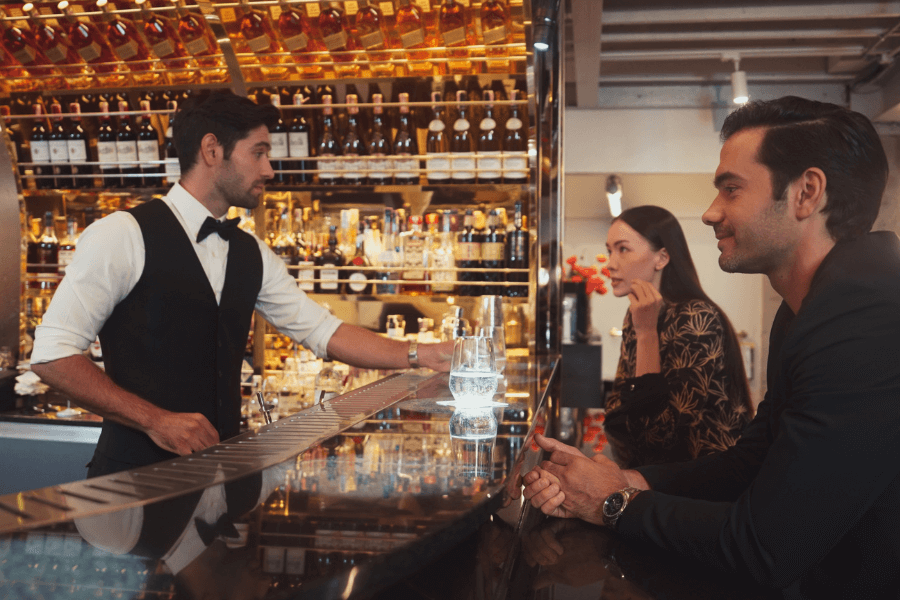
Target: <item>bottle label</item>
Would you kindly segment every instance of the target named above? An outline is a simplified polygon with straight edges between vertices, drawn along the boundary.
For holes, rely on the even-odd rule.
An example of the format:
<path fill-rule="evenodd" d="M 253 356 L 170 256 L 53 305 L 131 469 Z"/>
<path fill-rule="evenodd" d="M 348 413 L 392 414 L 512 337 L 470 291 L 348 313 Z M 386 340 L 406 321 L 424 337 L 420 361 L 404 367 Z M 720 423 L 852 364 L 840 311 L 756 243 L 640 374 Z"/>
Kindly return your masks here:
<path fill-rule="evenodd" d="M 470 123 L 465 119 L 458 119 L 454 122 L 453 127 L 454 131 L 466 131 L 470 129 Z"/>
<path fill-rule="evenodd" d="M 459 242 L 457 246 L 457 260 L 462 261 L 481 261 L 481 243 L 477 242 Z"/>
<path fill-rule="evenodd" d="M 450 164 L 449 155 L 444 153 L 428 153 L 426 161 L 426 176 L 429 181 L 435 181 L 450 179 Z"/>
<path fill-rule="evenodd" d="M 131 40 L 126 43 L 119 46 L 115 47 L 116 54 L 121 60 L 126 61 L 132 58 L 138 54 L 139 48 L 137 42 L 133 40 Z"/>
<path fill-rule="evenodd" d="M 137 150 L 138 158 L 141 162 L 148 161 L 155 161 L 159 160 L 159 144 L 154 140 L 139 140 L 137 144 Z M 156 168 L 155 165 L 151 165 L 151 168 Z"/>
<path fill-rule="evenodd" d="M 78 49 L 79 54 L 85 62 L 92 62 L 101 57 L 101 46 L 97 42 L 93 42 L 85 47 Z"/>
<path fill-rule="evenodd" d="M 342 31 L 336 33 L 325 37 L 323 39 L 324 44 L 329 51 L 334 51 L 343 49 L 346 45 L 348 40 L 348 34 L 342 30 Z"/>
<path fill-rule="evenodd" d="M 233 7 L 224 7 L 220 9 L 220 17 L 223 23 L 234 23 L 237 19 L 236 12 Z"/>
<path fill-rule="evenodd" d="M 309 157 L 309 137 L 307 132 L 288 132 L 288 148 L 290 157 Z"/>
<path fill-rule="evenodd" d="M 428 130 L 434 132 L 440 132 L 445 130 L 446 126 L 442 120 L 438 119 L 434 119 L 428 123 Z"/>
<path fill-rule="evenodd" d="M 309 38 L 306 34 L 301 32 L 300 34 L 283 39 L 285 45 L 289 51 L 293 52 L 306 49 L 309 43 Z"/>
<path fill-rule="evenodd" d="M 121 161 L 125 164 L 120 164 L 120 168 L 125 169 L 135 168 L 139 166 L 136 162 L 138 158 L 137 153 L 137 143 L 134 141 L 116 141 L 116 150 L 119 161 Z"/>
<path fill-rule="evenodd" d="M 409 280 L 420 280 L 425 278 L 425 273 L 423 269 L 425 258 L 425 237 L 418 237 L 408 236 L 404 239 L 403 246 L 403 264 L 405 268 L 402 275 L 402 279 Z"/>
<path fill-rule="evenodd" d="M 364 273 L 356 272 L 350 274 L 348 278 L 348 288 L 354 293 L 360 293 L 364 291 L 368 284 L 368 279 Z"/>
<path fill-rule="evenodd" d="M 361 36 L 360 35 L 359 40 L 362 46 L 367 50 L 380 48 L 384 46 L 384 38 L 382 33 L 379 29 L 375 31 Z"/>
<path fill-rule="evenodd" d="M 496 128 L 496 121 L 491 118 L 485 118 L 481 120 L 479 126 L 482 131 L 488 131 L 492 130 Z"/>
<path fill-rule="evenodd" d="M 310 2 L 312 3 L 307 3 L 301 6 L 306 7 L 306 11 L 308 18 L 313 19 L 317 19 L 320 13 L 320 8 L 318 4 L 314 2 Z"/>
<path fill-rule="evenodd" d="M 369 159 L 368 164 L 370 171 L 367 175 L 373 179 L 389 179 L 391 175 L 389 173 L 391 161 L 382 154 L 374 155 Z"/>
<path fill-rule="evenodd" d="M 465 27 L 460 27 L 449 31 L 442 32 L 442 38 L 445 46 L 451 46 L 464 44 L 466 41 L 466 32 Z"/>
<path fill-rule="evenodd" d="M 49 60 L 55 64 L 62 62 L 66 59 L 66 51 L 65 47 L 61 44 L 54 46 L 45 51 L 45 54 Z"/>
<path fill-rule="evenodd" d="M 393 161 L 393 168 L 395 172 L 395 176 L 399 179 L 413 179 L 419 177 L 419 163 L 417 159 L 411 158 L 395 158 Z"/>
<path fill-rule="evenodd" d="M 314 285 L 313 281 L 315 278 L 315 272 L 313 268 L 314 264 L 312 261 L 301 261 L 297 264 L 300 268 L 297 272 L 298 288 L 306 292 L 310 292 L 314 291 Z"/>
<path fill-rule="evenodd" d="M 485 179 L 499 179 L 501 176 L 501 161 L 499 151 L 480 151 L 477 159 L 477 163 L 479 171 L 478 176 Z"/>
<path fill-rule="evenodd" d="M 408 32 L 401 35 L 401 43 L 404 49 L 409 49 L 425 43 L 425 34 L 424 30 L 420 28 Z"/>
<path fill-rule="evenodd" d="M 516 154 L 512 156 L 508 156 L 503 159 L 503 175 L 506 180 L 523 180 L 527 179 L 527 158 L 525 154 Z"/>
<path fill-rule="evenodd" d="M 352 180 L 359 180 L 363 178 L 363 174 L 362 171 L 364 167 L 362 159 L 355 155 L 344 155 L 349 158 L 343 164 L 343 175 L 345 179 Z"/>
<path fill-rule="evenodd" d="M 384 17 L 389 17 L 394 15 L 394 7 L 392 1 L 379 1 L 379 7 Z"/>
<path fill-rule="evenodd" d="M 26 45 L 18 51 L 13 54 L 13 55 L 18 61 L 24 65 L 27 65 L 34 61 L 36 54 L 34 50 L 28 45 Z"/>
<path fill-rule="evenodd" d="M 481 244 L 481 259 L 484 261 L 504 261 L 504 244 L 495 242 L 485 242 Z"/>
<path fill-rule="evenodd" d="M 30 146 L 31 152 L 31 162 L 38 163 L 47 163 L 51 162 L 51 159 L 49 142 L 45 140 L 42 141 L 38 140 L 31 140 Z"/>
<path fill-rule="evenodd" d="M 68 152 L 68 146 L 67 141 L 63 140 L 60 141 L 54 140 L 49 142 L 50 162 L 53 163 L 66 163 L 69 161 Z"/>
<path fill-rule="evenodd" d="M 209 44 L 205 37 L 202 36 L 194 40 L 184 44 L 186 48 L 190 54 L 195 55 L 202 54 L 210 50 Z"/>
<path fill-rule="evenodd" d="M 98 162 L 103 163 L 114 163 L 118 161 L 117 143 L 112 141 L 98 141 L 97 145 L 98 153 Z"/>
<path fill-rule="evenodd" d="M 267 35 L 263 34 L 255 38 L 248 40 L 248 45 L 253 53 L 258 53 L 265 52 L 269 50 L 271 46 L 271 41 Z"/>
<path fill-rule="evenodd" d="M 84 140 L 67 140 L 67 153 L 70 162 L 85 162 L 87 159 L 87 148 Z"/>
<path fill-rule="evenodd" d="M 166 158 L 165 161 L 165 173 L 169 181 L 169 183 L 173 183 L 179 179 L 181 174 L 180 165 L 177 158 Z"/>
<path fill-rule="evenodd" d="M 474 157 L 467 156 L 463 154 L 453 154 L 451 157 L 451 165 L 452 179 L 474 179 L 476 165 Z"/>
<path fill-rule="evenodd" d="M 160 58 L 164 58 L 174 53 L 175 51 L 175 46 L 171 40 L 166 39 L 153 45 L 152 50 L 155 55 Z"/>
<path fill-rule="evenodd" d="M 338 291 L 338 271 L 333 269 L 321 269 L 319 279 L 323 281 L 320 284 L 320 289 L 324 291 Z"/>
<path fill-rule="evenodd" d="M 60 249 L 58 253 L 59 272 L 62 276 L 65 272 L 66 266 L 70 264 L 74 258 L 75 250 L 66 250 Z"/>
<path fill-rule="evenodd" d="M 350 17 L 354 16 L 358 11 L 358 4 L 357 0 L 344 0 L 343 6 L 347 16 Z"/>
<path fill-rule="evenodd" d="M 431 11 L 431 7 L 430 0 L 415 0 L 415 4 L 420 8 L 423 13 L 427 13 Z"/>
<path fill-rule="evenodd" d="M 506 130 L 518 130 L 522 128 L 523 122 L 518 118 L 513 117 L 507 120 L 506 125 Z"/>
<path fill-rule="evenodd" d="M 271 147 L 269 157 L 275 159 L 279 159 L 288 157 L 288 138 L 287 133 L 283 132 L 275 133 L 270 134 Z"/>
<path fill-rule="evenodd" d="M 504 25 L 496 28 L 490 29 L 483 32 L 483 42 L 485 45 L 505 43 L 507 38 L 507 29 Z"/>
<path fill-rule="evenodd" d="M 319 176 L 320 181 L 332 181 L 340 176 L 340 167 L 337 161 L 332 160 L 328 160 L 328 156 L 333 158 L 334 154 L 322 154 L 318 160 Z"/>
<path fill-rule="evenodd" d="M 455 276 L 453 270 L 442 270 L 441 268 L 451 268 L 455 266 L 454 255 L 453 255 L 451 242 L 447 241 L 446 251 L 443 246 L 433 253 L 433 270 L 431 274 L 432 288 L 432 292 L 452 292 Z"/>

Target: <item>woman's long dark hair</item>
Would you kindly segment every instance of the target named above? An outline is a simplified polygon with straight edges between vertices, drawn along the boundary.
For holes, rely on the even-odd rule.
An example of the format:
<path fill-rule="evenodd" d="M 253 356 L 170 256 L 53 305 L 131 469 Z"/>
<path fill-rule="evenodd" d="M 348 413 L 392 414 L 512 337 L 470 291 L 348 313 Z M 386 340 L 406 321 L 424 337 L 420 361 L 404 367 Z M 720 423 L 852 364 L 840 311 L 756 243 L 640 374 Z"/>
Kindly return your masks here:
<path fill-rule="evenodd" d="M 676 303 L 699 299 L 713 306 L 721 317 L 725 327 L 725 371 L 728 378 L 729 398 L 733 401 L 740 401 L 753 415 L 753 407 L 740 347 L 733 326 L 725 313 L 702 289 L 682 228 L 673 214 L 661 207 L 647 205 L 627 209 L 612 221 L 621 220 L 646 239 L 656 252 L 665 247 L 670 258 L 662 273 L 659 293 L 668 301 Z"/>

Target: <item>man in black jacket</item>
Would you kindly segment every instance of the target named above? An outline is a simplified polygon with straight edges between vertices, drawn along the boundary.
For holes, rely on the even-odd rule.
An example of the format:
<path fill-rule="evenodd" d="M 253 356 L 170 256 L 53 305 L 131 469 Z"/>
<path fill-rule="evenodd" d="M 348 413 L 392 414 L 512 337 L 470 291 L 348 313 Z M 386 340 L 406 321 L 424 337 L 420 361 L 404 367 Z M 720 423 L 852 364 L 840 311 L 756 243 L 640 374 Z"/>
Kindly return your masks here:
<path fill-rule="evenodd" d="M 745 105 L 727 118 L 721 134 L 724 142 L 714 183 L 719 193 L 702 219 L 715 230 L 723 271 L 765 274 L 783 300 L 772 327 L 768 361 L 768 390 L 756 416 L 734 448 L 692 461 L 623 471 L 602 456 L 589 459 L 567 445 L 539 436 L 536 441 L 552 455 L 524 477 L 526 498 L 548 515 L 579 518 L 613 527 L 624 539 L 650 544 L 779 589 L 789 598 L 897 598 L 900 590 L 900 344 L 900 241 L 894 233 L 870 231 L 878 212 L 888 173 L 886 156 L 873 126 L 863 115 L 835 105 L 790 97 Z"/>

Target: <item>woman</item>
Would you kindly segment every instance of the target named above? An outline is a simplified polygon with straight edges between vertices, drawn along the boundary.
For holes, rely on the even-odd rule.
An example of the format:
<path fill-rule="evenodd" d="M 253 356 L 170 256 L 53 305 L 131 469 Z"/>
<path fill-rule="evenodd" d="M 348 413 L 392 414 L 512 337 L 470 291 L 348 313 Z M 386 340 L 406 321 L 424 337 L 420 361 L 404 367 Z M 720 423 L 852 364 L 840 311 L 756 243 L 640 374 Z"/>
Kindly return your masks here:
<path fill-rule="evenodd" d="M 654 205 L 628 209 L 612 222 L 607 238 L 608 266 L 614 296 L 628 296 L 630 305 L 624 321 L 621 355 L 614 385 L 606 404 L 605 430 L 617 459 L 623 467 L 687 460 L 734 445 L 752 416 L 753 410 L 737 337 L 725 313 L 703 292 L 680 224 L 670 212 Z"/>

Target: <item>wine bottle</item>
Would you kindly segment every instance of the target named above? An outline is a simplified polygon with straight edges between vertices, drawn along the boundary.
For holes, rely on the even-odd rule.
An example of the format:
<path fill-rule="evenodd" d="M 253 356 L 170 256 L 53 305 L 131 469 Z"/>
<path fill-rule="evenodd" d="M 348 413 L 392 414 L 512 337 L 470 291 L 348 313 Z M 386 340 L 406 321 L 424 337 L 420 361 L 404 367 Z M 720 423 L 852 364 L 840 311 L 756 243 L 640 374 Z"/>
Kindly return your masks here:
<path fill-rule="evenodd" d="M 372 127 L 369 133 L 368 148 L 368 153 L 370 157 L 369 164 L 368 184 L 373 185 L 390 185 L 392 181 L 391 169 L 392 161 L 387 158 L 391 153 L 392 143 L 390 137 L 390 130 L 386 127 L 383 117 L 383 96 L 379 94 L 372 94 L 372 101 L 374 105 L 372 111 Z"/>
<path fill-rule="evenodd" d="M 38 288 L 42 290 L 52 290 L 56 288 L 58 271 L 59 255 L 59 241 L 55 232 L 53 212 L 47 211 L 44 216 L 43 227 L 43 233 L 37 242 L 36 261 L 38 265 L 36 272 L 40 274 Z"/>
<path fill-rule="evenodd" d="M 457 246 L 456 265 L 458 269 L 458 280 L 462 282 L 476 282 L 481 281 L 480 273 L 469 270 L 481 268 L 481 238 L 474 228 L 475 220 L 473 209 L 467 209 L 464 216 L 463 225 L 463 231 L 458 235 Z M 460 295 L 467 296 L 482 295 L 480 286 L 475 286 L 462 284 L 459 288 Z"/>
<path fill-rule="evenodd" d="M 478 152 L 477 164 L 478 168 L 478 182 L 483 183 L 501 183 L 501 141 L 496 121 L 493 116 L 494 91 L 486 89 L 483 93 L 485 102 L 484 115 L 479 124 L 479 135 L 477 144 Z"/>
<path fill-rule="evenodd" d="M 514 230 L 507 233 L 506 267 L 510 269 L 529 269 L 530 235 L 525 225 L 522 201 L 520 200 L 515 203 Z M 505 294 L 511 297 L 528 297 L 528 285 L 507 286 Z M 510 282 L 528 282 L 528 273 L 510 273 L 506 280 Z"/>
<path fill-rule="evenodd" d="M 429 184 L 436 184 L 447 183 L 450 179 L 449 141 L 445 131 L 444 111 L 441 102 L 441 92 L 432 92 L 432 118 L 429 123 L 426 141 L 426 177 Z"/>
<path fill-rule="evenodd" d="M 179 84 L 191 83 L 199 80 L 196 63 L 187 51 L 177 31 L 177 26 L 169 18 L 151 10 L 151 0 L 134 0 L 141 10 L 141 17 L 143 21 L 143 33 L 153 55 L 160 59 L 161 66 L 166 72 L 172 83 Z"/>
<path fill-rule="evenodd" d="M 43 116 L 43 105 L 36 102 L 33 106 L 33 111 L 36 118 L 32 127 L 30 139 L 30 149 L 33 174 L 35 178 L 35 188 L 40 189 L 52 189 L 55 183 L 53 178 L 49 142 L 50 130 Z"/>
<path fill-rule="evenodd" d="M 509 116 L 506 122 L 503 143 L 504 158 L 502 162 L 503 178 L 506 183 L 523 183 L 527 181 L 528 172 L 527 165 L 527 141 L 523 133 L 523 123 L 519 104 L 515 103 L 520 98 L 519 91 L 514 89 L 510 93 L 510 101 L 514 103 L 510 105 Z"/>
<path fill-rule="evenodd" d="M 58 272 L 60 276 L 64 276 L 66 268 L 72 261 L 76 248 L 78 236 L 77 222 L 74 216 L 70 215 L 66 221 L 66 232 L 64 238 L 59 241 L 58 260 Z"/>
<path fill-rule="evenodd" d="M 339 271 L 334 267 L 340 267 L 344 266 L 344 259 L 337 247 L 338 242 L 336 233 L 337 227 L 332 225 L 330 228 L 327 248 L 323 250 L 320 256 L 316 259 L 317 271 L 317 278 L 319 281 L 316 285 L 316 292 L 321 293 L 339 293 L 340 289 L 339 276 Z"/>
<path fill-rule="evenodd" d="M 334 185 L 340 183 L 341 168 L 337 161 L 329 160 L 330 157 L 336 157 L 341 155 L 341 147 L 337 139 L 334 122 L 331 95 L 326 94 L 322 96 L 323 114 L 320 139 L 317 148 L 319 175 L 319 183 L 325 185 Z"/>
<path fill-rule="evenodd" d="M 410 122 L 409 93 L 399 93 L 399 111 L 397 132 L 393 144 L 393 151 L 394 157 L 392 165 L 395 183 L 399 185 L 418 185 L 420 181 L 418 154 L 418 143 L 416 137 L 415 129 Z"/>
<path fill-rule="evenodd" d="M 487 269 L 502 269 L 506 267 L 505 252 L 506 241 L 505 231 L 501 224 L 497 209 L 490 209 L 487 221 L 488 228 L 481 246 L 481 267 Z M 488 272 L 483 275 L 483 281 L 490 282 L 504 282 L 504 274 Z M 504 286 L 486 286 L 482 293 L 486 294 L 503 295 Z"/>
<path fill-rule="evenodd" d="M 119 168 L 122 175 L 122 186 L 127 188 L 140 187 L 143 182 L 141 175 L 141 167 L 138 161 L 138 132 L 132 124 L 131 116 L 127 114 L 129 107 L 127 101 L 119 101 L 118 106 L 119 113 L 126 113 L 119 116 L 118 126 L 116 132 L 116 148 L 118 159 L 120 163 Z"/>
<path fill-rule="evenodd" d="M 276 185 L 283 185 L 288 184 L 291 176 L 282 172 L 288 168 L 285 162 L 289 155 L 288 146 L 288 134 L 287 127 L 281 117 L 280 95 L 276 93 L 269 96 L 270 103 L 279 111 L 279 116 L 275 124 L 269 129 L 270 133 L 270 141 L 271 145 L 269 155 L 271 165 L 274 171 L 274 175 L 272 182 Z"/>
<path fill-rule="evenodd" d="M 109 114 L 109 104 L 105 101 L 100 101 L 99 106 L 100 113 L 97 140 L 97 146 L 98 160 L 102 177 L 101 187 L 108 189 L 114 189 L 123 187 L 121 178 L 119 176 L 121 172 L 118 163 L 118 150 L 116 130 Z"/>
<path fill-rule="evenodd" d="M 81 105 L 77 102 L 70 102 L 68 111 L 74 115 L 70 119 L 70 123 L 67 133 L 67 150 L 71 172 L 74 177 L 72 183 L 76 189 L 88 189 L 93 187 L 93 180 L 94 170 L 92 166 L 86 164 L 89 159 L 88 148 L 88 138 L 81 119 Z"/>
<path fill-rule="evenodd" d="M 293 96 L 294 116 L 288 128 L 288 154 L 291 160 L 286 163 L 290 170 L 307 171 L 315 171 L 315 162 L 308 160 L 310 153 L 310 127 L 303 113 L 305 109 L 300 108 L 306 103 L 307 99 L 302 93 L 295 93 Z M 307 184 L 313 182 L 313 174 L 309 172 L 291 174 L 291 181 L 295 184 Z"/>
<path fill-rule="evenodd" d="M 142 184 L 147 187 L 159 187 L 163 184 L 159 175 L 161 171 L 160 158 L 160 143 L 157 129 L 153 126 L 150 111 L 150 102 L 144 99 L 140 102 L 141 112 L 141 122 L 138 132 L 137 150 L 141 171 L 144 175 Z"/>
<path fill-rule="evenodd" d="M 356 94 L 348 94 L 346 98 L 348 121 L 348 130 L 342 141 L 342 155 L 349 160 L 343 161 L 343 183 L 349 185 L 359 185 L 365 181 L 364 164 L 362 157 L 367 154 L 366 148 L 361 135 L 359 123 L 359 113 L 358 100 Z"/>
<path fill-rule="evenodd" d="M 475 159 L 472 152 L 473 148 L 473 142 L 470 132 L 470 123 L 467 118 L 468 107 L 464 104 L 467 100 L 467 93 L 463 90 L 457 90 L 457 108 L 459 116 L 453 123 L 453 131 L 450 141 L 451 167 L 451 178 L 453 183 L 462 184 L 475 183 Z"/>
<path fill-rule="evenodd" d="M 48 137 L 48 143 L 55 187 L 62 189 L 69 189 L 73 187 L 69 162 L 67 141 L 68 135 L 67 129 L 63 122 L 61 105 L 55 102 L 50 105 L 51 114 L 50 119 L 50 129 Z"/>
<path fill-rule="evenodd" d="M 166 185 L 170 186 L 179 181 L 181 173 L 180 165 L 176 148 L 173 137 L 173 129 L 177 108 L 177 101 L 170 99 L 167 103 L 167 108 L 170 112 L 167 126 L 165 134 L 164 153 L 164 170 L 166 178 Z"/>

